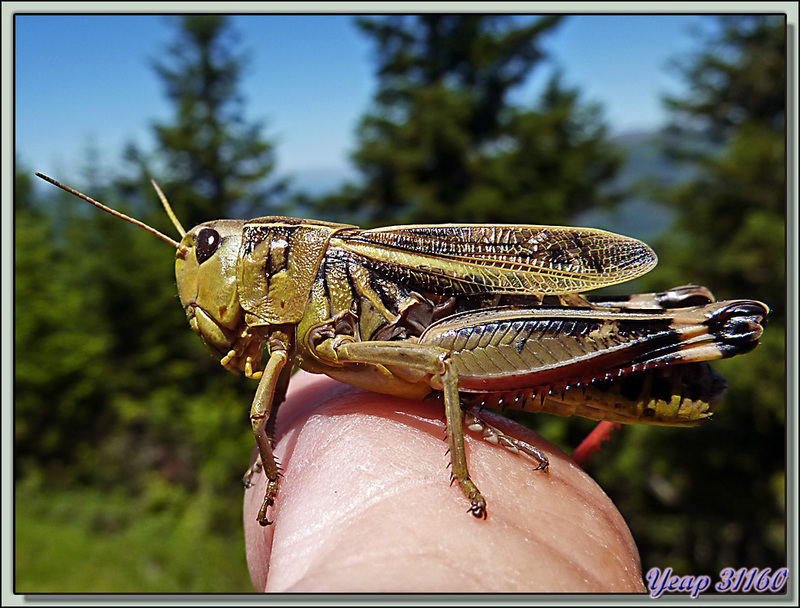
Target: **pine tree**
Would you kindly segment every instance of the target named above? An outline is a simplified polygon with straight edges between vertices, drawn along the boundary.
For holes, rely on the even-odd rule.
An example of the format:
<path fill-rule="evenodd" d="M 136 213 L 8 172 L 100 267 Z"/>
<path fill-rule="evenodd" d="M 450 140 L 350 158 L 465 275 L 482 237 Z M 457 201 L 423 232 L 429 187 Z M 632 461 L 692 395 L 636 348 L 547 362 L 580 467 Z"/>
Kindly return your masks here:
<path fill-rule="evenodd" d="M 749 16 L 720 17 L 720 31 L 705 43 L 709 50 L 692 59 L 681 69 L 693 93 L 685 98 L 669 98 L 665 101 L 674 114 L 667 134 L 670 154 L 679 161 L 696 162 L 701 170 L 698 178 L 670 193 L 668 199 L 679 211 L 676 229 L 690 242 L 689 255 L 680 256 L 727 297 L 742 292 L 759 295 L 774 308 L 772 319 L 782 314 L 785 284 L 784 241 L 783 234 L 786 207 L 785 144 L 786 39 L 783 20 L 779 17 Z M 705 145 L 683 146 L 684 141 L 699 142 Z M 704 262 L 698 270 L 697 261 Z"/>
<path fill-rule="evenodd" d="M 358 133 L 360 144 L 353 160 L 363 177 L 363 186 L 351 185 L 321 203 L 322 208 L 336 217 L 349 210 L 360 223 L 471 222 L 563 223 L 586 206 L 608 199 L 601 188 L 615 173 L 618 159 L 604 140 L 605 131 L 597 108 L 579 104 L 577 91 L 566 90 L 554 76 L 539 102 L 530 108 L 513 103 L 512 95 L 543 62 L 542 40 L 562 19 L 554 15 L 523 22 L 509 16 L 427 14 L 358 20 L 360 27 L 376 42 L 379 84 L 372 111 L 362 120 Z"/>
<path fill-rule="evenodd" d="M 107 286 L 117 313 L 124 312 L 118 345 L 127 348 L 133 374 L 149 380 L 142 402 L 121 399 L 117 404 L 124 416 L 147 429 L 143 441 L 152 447 L 148 453 L 170 471 L 168 483 L 194 489 L 193 500 L 205 504 L 197 513 L 203 525 L 235 532 L 240 488 L 230 482 L 244 469 L 252 438 L 246 416 L 255 386 L 244 378 L 233 379 L 190 329 L 177 301 L 172 262 L 165 267 L 163 253 L 150 253 L 165 246 L 150 235 L 123 225 L 133 243 L 127 246 L 148 263 L 123 274 L 110 274 Z M 173 120 L 153 125 L 158 147 L 152 154 L 145 154 L 131 146 L 124 154 L 135 170 L 133 180 L 119 180 L 114 184 L 134 199 L 146 197 L 150 211 L 160 216 L 156 222 L 166 223 L 148 181 L 154 174 L 186 229 L 205 221 L 238 216 L 251 217 L 268 206 L 282 184 L 268 182 L 275 165 L 273 145 L 262 136 L 262 125 L 247 121 L 239 84 L 245 61 L 229 17 L 215 15 L 187 15 L 176 20 L 176 38 L 163 59 L 153 64 L 174 110 Z M 142 469 L 154 464 L 142 461 Z M 166 231 L 175 233 L 167 223 Z"/>
<path fill-rule="evenodd" d="M 184 223 L 189 227 L 201 222 L 235 215 L 248 216 L 255 213 L 255 209 L 264 209 L 283 184 L 279 182 L 266 186 L 264 181 L 274 170 L 275 160 L 273 147 L 262 135 L 263 125 L 246 120 L 243 99 L 238 88 L 246 62 L 244 54 L 234 52 L 237 37 L 227 16 L 187 15 L 177 21 L 176 41 L 167 51 L 166 58 L 153 64 L 176 111 L 171 122 L 156 124 L 154 128 L 159 146 L 158 159 L 170 172 L 163 185 L 168 191 L 170 200 L 182 213 Z"/>

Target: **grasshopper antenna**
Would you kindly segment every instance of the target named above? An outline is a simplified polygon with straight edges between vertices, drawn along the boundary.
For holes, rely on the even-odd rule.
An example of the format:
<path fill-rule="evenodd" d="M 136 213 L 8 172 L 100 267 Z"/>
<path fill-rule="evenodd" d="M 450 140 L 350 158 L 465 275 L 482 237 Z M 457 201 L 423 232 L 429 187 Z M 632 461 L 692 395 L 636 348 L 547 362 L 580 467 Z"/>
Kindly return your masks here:
<path fill-rule="evenodd" d="M 155 190 L 168 216 L 178 231 L 181 237 L 185 236 L 186 232 L 174 213 L 166 197 L 154 179 L 151 179 L 151 183 Z"/>
<path fill-rule="evenodd" d="M 142 228 L 168 243 L 184 254 L 188 253 L 189 249 L 176 241 L 157 230 L 142 222 L 106 206 L 91 198 L 37 171 L 35 175 L 40 178 L 83 200 L 84 200 L 118 218 L 122 219 Z M 169 207 L 163 194 L 156 185 L 157 192 L 168 210 L 168 214 L 180 232 L 182 237 L 186 234 Z"/>

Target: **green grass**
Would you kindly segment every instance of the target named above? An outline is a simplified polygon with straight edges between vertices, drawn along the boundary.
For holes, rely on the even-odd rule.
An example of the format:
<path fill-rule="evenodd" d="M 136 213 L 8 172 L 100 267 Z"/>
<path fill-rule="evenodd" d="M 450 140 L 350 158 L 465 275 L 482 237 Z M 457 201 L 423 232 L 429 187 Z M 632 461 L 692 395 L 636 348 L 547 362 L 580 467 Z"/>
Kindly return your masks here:
<path fill-rule="evenodd" d="M 203 499 L 160 505 L 133 500 L 125 495 L 89 489 L 53 493 L 35 483 L 17 483 L 15 500 L 15 593 L 247 593 L 253 591 L 246 567 L 242 529 L 235 535 L 209 531 L 208 518 L 204 516 Z"/>

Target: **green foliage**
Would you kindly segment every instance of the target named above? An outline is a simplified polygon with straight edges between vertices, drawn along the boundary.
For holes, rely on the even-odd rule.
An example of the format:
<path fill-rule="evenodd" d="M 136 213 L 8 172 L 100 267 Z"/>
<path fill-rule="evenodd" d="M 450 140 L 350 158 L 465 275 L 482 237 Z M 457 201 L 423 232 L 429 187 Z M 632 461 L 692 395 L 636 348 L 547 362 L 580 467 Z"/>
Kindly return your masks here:
<path fill-rule="evenodd" d="M 28 478 L 16 487 L 15 550 L 16 581 L 16 593 L 211 593 L 222 591 L 246 593 L 252 591 L 245 562 L 243 530 L 224 535 L 209 533 L 205 522 L 207 510 L 216 502 L 211 495 L 184 492 L 156 478 L 148 486 L 147 494 L 135 498 L 111 486 L 104 488 L 85 487 L 52 492 L 49 483 Z"/>
<path fill-rule="evenodd" d="M 773 308 L 772 319 L 784 317 L 785 311 L 785 186 L 785 155 L 783 130 L 776 131 L 759 121 L 747 120 L 730 136 L 720 154 L 703 158 L 697 163 L 701 173 L 694 179 L 674 189 L 668 196 L 679 215 L 674 228 L 681 236 L 679 241 L 665 243 L 662 258 L 668 259 L 677 272 L 689 267 L 702 280 L 714 286 L 719 297 L 745 293 L 756 294 Z"/>
<path fill-rule="evenodd" d="M 32 171 L 17 168 L 15 210 L 15 477 L 17 488 L 17 587 L 29 591 L 222 591 L 246 589 L 241 520 L 242 475 L 248 465 L 253 443 L 248 416 L 255 383 L 226 373 L 189 328 L 175 292 L 174 251 L 148 233 L 100 212 L 48 186 L 40 196 L 31 186 Z M 261 199 L 258 187 L 272 168 L 271 146 L 259 136 L 257 127 L 244 124 L 236 87 L 241 61 L 233 54 L 228 21 L 217 17 L 186 17 L 170 55 L 178 65 L 158 70 L 169 86 L 176 108 L 175 126 L 159 125 L 161 148 L 150 158 L 129 147 L 129 176 L 102 183 L 93 171 L 91 189 L 73 179 L 72 185 L 168 233 L 174 234 L 149 184 L 149 166 L 166 166 L 175 181 L 180 218 L 190 221 L 222 218 L 243 199 L 248 206 Z M 52 578 L 42 579 L 41 563 L 53 566 Z M 64 543 L 41 547 L 48 537 Z M 187 129 L 197 119 L 204 128 Z"/>
<path fill-rule="evenodd" d="M 110 347 L 107 324 L 92 314 L 102 300 L 102 290 L 89 279 L 91 265 L 74 249 L 64 245 L 81 220 L 67 209 L 56 224 L 53 217 L 42 212 L 32 193 L 31 172 L 18 174 L 15 196 L 15 350 L 15 475 L 40 467 L 50 467 L 55 474 L 65 475 L 64 461 L 76 456 L 79 445 L 105 426 L 106 421 L 100 405 L 107 395 L 110 380 L 95 364 Z M 69 421 L 65 428 L 59 423 Z"/>
<path fill-rule="evenodd" d="M 658 269 L 640 281 L 646 289 L 659 289 L 690 282 L 708 286 L 719 299 L 744 298 L 762 300 L 772 309 L 760 346 L 752 353 L 714 364 L 729 382 L 728 391 L 711 423 L 693 430 L 648 428 L 624 429 L 625 447 L 610 463 L 602 453 L 592 464 L 592 471 L 623 512 L 639 545 L 644 568 L 672 566 L 676 573 L 712 574 L 724 567 L 778 567 L 786 565 L 785 528 L 786 289 L 785 242 L 786 185 L 785 170 L 785 28 L 780 17 L 749 16 L 720 18 L 719 30 L 683 68 L 690 92 L 685 99 L 669 99 L 675 121 L 665 134 L 670 156 L 693 168 L 693 178 L 657 193 L 661 202 L 675 210 L 675 222 L 656 246 L 660 260 Z"/>
<path fill-rule="evenodd" d="M 229 582 L 214 588 L 219 575 L 202 577 L 174 557 L 199 538 L 209 543 L 203 551 L 205 570 L 215 563 L 211 555 L 236 555 L 241 578 L 246 578 L 241 537 L 241 475 L 247 466 L 252 444 L 247 413 L 254 385 L 223 372 L 189 329 L 175 296 L 171 250 L 148 234 L 100 213 L 76 214 L 76 200 L 64 200 L 59 225 L 35 210 L 48 207 L 34 198 L 29 204 L 19 200 L 15 213 L 16 247 L 15 475 L 17 482 L 17 584 L 33 591 L 217 591 L 229 589 Z M 46 538 L 54 536 L 65 544 L 48 544 L 45 558 L 61 563 L 46 582 L 25 567 L 41 564 L 34 556 Z M 113 575 L 108 580 L 74 574 L 99 563 L 98 572 L 131 570 L 130 577 L 117 588 Z M 165 570 L 184 568 L 180 584 L 170 580 L 171 573 L 150 580 L 145 569 L 147 560 L 156 560 Z M 63 502 L 75 510 L 90 509 L 91 516 L 72 518 L 54 508 Z M 96 520 L 115 519 L 117 526 L 110 537 L 103 528 Z M 179 531 L 166 529 L 188 519 L 192 522 Z M 23 490 L 33 479 L 40 480 L 28 495 Z M 100 499 L 110 493 L 117 497 L 116 502 Z M 230 572 L 226 564 L 220 564 L 226 578 Z M 104 555 L 118 545 L 116 555 Z M 145 563 L 130 564 L 138 557 Z M 24 184 L 28 175 L 17 177 Z"/>
<path fill-rule="evenodd" d="M 717 30 L 703 34 L 704 50 L 677 63 L 685 79 L 692 86 L 692 94 L 684 98 L 667 97 L 665 103 L 675 114 L 676 121 L 670 126 L 673 132 L 684 133 L 688 130 L 700 130 L 712 141 L 723 142 L 745 122 L 755 121 L 776 132 L 782 132 L 785 127 L 785 88 L 776 85 L 786 82 L 786 46 L 784 18 L 778 16 L 732 15 L 719 17 Z"/>
<path fill-rule="evenodd" d="M 353 158 L 364 179 L 362 185 L 351 185 L 317 203 L 322 212 L 341 218 L 347 212 L 358 224 L 472 222 L 564 223 L 592 201 L 610 200 L 601 187 L 614 175 L 619 160 L 605 140 L 605 130 L 597 107 L 579 104 L 577 91 L 564 89 L 557 77 L 552 77 L 538 104 L 530 108 L 512 104 L 511 95 L 544 60 L 540 39 L 555 28 L 562 17 L 543 17 L 522 25 L 510 16 L 459 15 L 418 15 L 359 20 L 362 29 L 376 42 L 379 84 L 373 111 L 362 120 L 358 133 L 360 144 Z"/>

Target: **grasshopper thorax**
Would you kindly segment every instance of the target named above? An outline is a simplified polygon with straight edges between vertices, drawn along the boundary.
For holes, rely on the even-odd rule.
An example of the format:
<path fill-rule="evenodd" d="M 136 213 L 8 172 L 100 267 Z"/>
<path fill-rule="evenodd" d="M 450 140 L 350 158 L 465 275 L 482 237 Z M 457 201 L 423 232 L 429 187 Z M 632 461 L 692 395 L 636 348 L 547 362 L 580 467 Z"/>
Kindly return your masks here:
<path fill-rule="evenodd" d="M 180 299 L 192 328 L 228 369 L 244 371 L 249 377 L 260 369 L 260 360 L 263 338 L 273 327 L 294 327 L 304 318 L 312 287 L 333 234 L 354 228 L 348 225 L 275 216 L 270 216 L 247 221 L 219 220 L 200 224 L 185 234 L 178 248 L 176 259 L 176 275 Z"/>

